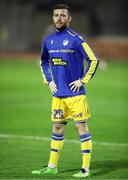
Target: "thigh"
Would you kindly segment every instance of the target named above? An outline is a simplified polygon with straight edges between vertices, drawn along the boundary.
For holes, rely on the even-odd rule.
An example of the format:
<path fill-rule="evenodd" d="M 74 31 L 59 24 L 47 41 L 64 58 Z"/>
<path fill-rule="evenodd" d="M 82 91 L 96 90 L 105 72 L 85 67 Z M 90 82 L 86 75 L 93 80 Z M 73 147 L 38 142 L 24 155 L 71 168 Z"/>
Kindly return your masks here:
<path fill-rule="evenodd" d="M 79 95 L 81 96 L 77 96 L 69 98 L 68 102 L 67 103 L 68 109 L 69 107 L 70 114 L 73 120 L 76 121 L 84 121 L 89 119 L 90 118 L 90 114 L 89 107 L 87 101 L 87 97 L 84 95 Z"/>

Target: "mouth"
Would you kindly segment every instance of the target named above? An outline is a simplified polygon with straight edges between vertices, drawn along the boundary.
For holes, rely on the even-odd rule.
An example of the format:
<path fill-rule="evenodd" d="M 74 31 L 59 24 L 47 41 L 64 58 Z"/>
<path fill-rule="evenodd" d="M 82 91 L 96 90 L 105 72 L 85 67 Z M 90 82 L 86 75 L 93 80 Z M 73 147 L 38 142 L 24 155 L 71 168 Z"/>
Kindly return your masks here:
<path fill-rule="evenodd" d="M 56 22 L 57 25 L 61 25 L 63 23 L 61 22 Z"/>

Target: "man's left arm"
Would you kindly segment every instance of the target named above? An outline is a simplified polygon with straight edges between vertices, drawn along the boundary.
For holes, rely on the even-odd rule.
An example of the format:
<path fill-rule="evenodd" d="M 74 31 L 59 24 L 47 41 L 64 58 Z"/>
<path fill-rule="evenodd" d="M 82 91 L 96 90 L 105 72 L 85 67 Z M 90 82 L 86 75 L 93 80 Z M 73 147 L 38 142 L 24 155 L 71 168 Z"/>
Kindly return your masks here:
<path fill-rule="evenodd" d="M 91 80 L 95 73 L 99 62 L 96 56 L 86 42 L 82 42 L 79 47 L 79 50 L 85 59 L 87 60 L 88 64 L 86 69 L 83 75 L 81 76 L 83 77 L 80 77 L 81 82 L 86 84 L 87 83 Z"/>
<path fill-rule="evenodd" d="M 78 50 L 87 61 L 88 63 L 87 67 L 84 73 L 81 78 L 75 81 L 70 83 L 69 85 L 71 88 L 69 89 L 75 91 L 79 92 L 81 86 L 84 84 L 88 83 L 94 75 L 98 65 L 98 61 L 99 62 L 95 55 L 91 49 L 86 42 L 85 42 L 81 39 L 79 39 L 79 45 L 77 47 Z"/>

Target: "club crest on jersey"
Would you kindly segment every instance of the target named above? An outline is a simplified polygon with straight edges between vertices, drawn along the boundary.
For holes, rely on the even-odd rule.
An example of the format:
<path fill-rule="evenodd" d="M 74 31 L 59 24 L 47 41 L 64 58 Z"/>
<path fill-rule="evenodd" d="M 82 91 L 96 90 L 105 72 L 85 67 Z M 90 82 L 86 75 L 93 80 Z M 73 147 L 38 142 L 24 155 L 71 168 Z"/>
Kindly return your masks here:
<path fill-rule="evenodd" d="M 63 40 L 63 45 L 66 46 L 67 46 L 69 42 L 68 39 L 64 39 L 66 40 Z"/>
<path fill-rule="evenodd" d="M 53 44 L 53 40 L 51 40 L 51 44 Z"/>

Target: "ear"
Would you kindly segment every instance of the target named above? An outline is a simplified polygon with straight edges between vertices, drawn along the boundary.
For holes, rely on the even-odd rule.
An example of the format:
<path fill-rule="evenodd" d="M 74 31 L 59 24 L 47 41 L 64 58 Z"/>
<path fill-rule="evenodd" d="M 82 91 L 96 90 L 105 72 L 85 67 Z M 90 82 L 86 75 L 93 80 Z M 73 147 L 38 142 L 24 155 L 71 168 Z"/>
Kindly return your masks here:
<path fill-rule="evenodd" d="M 69 24 L 71 22 L 72 18 L 73 17 L 69 16 Z"/>

